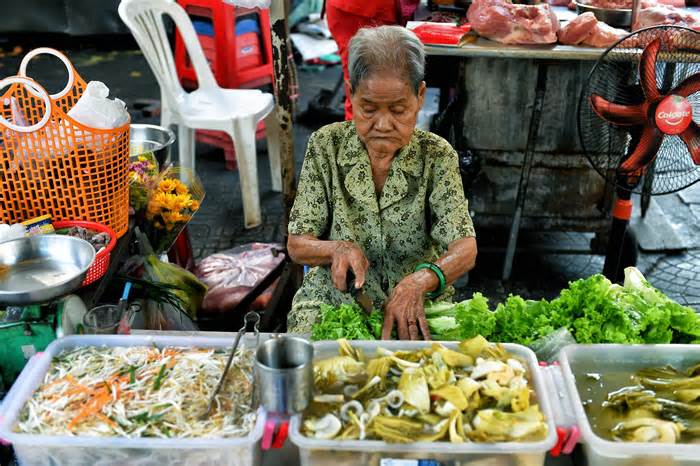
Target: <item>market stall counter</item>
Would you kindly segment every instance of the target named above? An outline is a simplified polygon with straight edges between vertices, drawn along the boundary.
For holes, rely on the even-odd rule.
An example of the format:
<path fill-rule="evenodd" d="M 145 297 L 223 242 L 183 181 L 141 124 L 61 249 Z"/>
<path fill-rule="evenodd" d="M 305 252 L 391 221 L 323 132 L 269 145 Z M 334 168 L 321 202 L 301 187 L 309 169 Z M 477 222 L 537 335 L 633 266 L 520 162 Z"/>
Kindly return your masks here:
<path fill-rule="evenodd" d="M 475 221 L 480 228 L 510 228 L 503 273 L 503 279 L 509 278 L 520 228 L 542 231 L 589 231 L 605 236 L 610 226 L 609 213 L 612 205 L 613 189 L 591 169 L 578 140 L 576 115 L 580 90 L 596 60 L 602 55 L 605 49 L 585 46 L 556 45 L 509 45 L 483 38 L 472 38 L 460 46 L 426 46 L 429 76 L 431 59 L 458 61 L 457 113 L 454 124 L 456 149 L 469 150 L 480 160 L 481 172 L 474 180 L 464 180 L 471 195 L 470 207 L 475 213 Z M 560 19 L 570 19 L 573 14 L 564 8 L 553 7 Z M 603 252 L 602 241 L 597 252 Z"/>

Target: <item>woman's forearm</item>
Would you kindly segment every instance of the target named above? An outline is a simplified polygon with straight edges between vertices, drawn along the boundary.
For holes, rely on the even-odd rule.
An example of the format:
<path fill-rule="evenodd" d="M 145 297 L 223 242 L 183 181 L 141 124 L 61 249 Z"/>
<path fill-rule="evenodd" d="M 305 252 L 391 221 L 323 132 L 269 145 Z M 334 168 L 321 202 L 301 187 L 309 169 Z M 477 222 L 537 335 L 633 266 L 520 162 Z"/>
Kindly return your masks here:
<path fill-rule="evenodd" d="M 293 261 L 299 264 L 311 266 L 325 266 L 330 265 L 331 276 L 334 286 L 341 291 L 346 291 L 348 271 L 352 271 L 355 277 L 355 287 L 360 288 L 365 284 L 365 277 L 369 264 L 362 250 L 354 243 L 347 241 L 336 241 L 322 240 L 310 235 L 290 235 L 287 244 L 288 253 Z"/>
<path fill-rule="evenodd" d="M 475 264 L 477 253 L 477 246 L 475 237 L 470 237 L 457 240 L 449 245 L 448 250 L 434 263 L 442 270 L 448 285 L 452 284 L 464 274 L 471 270 Z M 436 275 L 430 270 L 424 269 L 412 274 L 416 285 L 425 293 L 435 290 L 439 286 L 439 281 Z"/>
<path fill-rule="evenodd" d="M 317 266 L 328 265 L 332 263 L 333 255 L 338 246 L 339 241 L 322 240 L 310 235 L 290 235 L 288 239 L 287 248 L 290 256 L 293 261 L 299 264 L 311 266 Z"/>

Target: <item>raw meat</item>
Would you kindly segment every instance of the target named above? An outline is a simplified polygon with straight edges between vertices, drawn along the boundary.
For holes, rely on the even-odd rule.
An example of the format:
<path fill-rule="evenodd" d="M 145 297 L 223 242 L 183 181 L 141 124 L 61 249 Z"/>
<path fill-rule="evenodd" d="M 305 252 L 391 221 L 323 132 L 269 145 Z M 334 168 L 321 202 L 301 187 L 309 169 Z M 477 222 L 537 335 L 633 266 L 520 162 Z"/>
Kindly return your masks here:
<path fill-rule="evenodd" d="M 598 22 L 593 13 L 587 12 L 578 16 L 567 24 L 557 32 L 558 39 L 561 44 L 568 45 L 577 45 L 582 43 L 592 35 L 596 29 Z"/>
<path fill-rule="evenodd" d="M 580 3 L 599 8 L 612 9 L 632 9 L 633 0 L 578 0 Z M 682 8 L 686 6 L 685 0 L 640 0 L 640 7 L 641 9 L 653 7 L 659 5 L 667 5 Z"/>
<path fill-rule="evenodd" d="M 645 0 L 648 2 L 657 3 L 655 4 L 672 6 L 678 8 L 685 8 L 686 4 L 685 0 Z"/>
<path fill-rule="evenodd" d="M 587 12 L 580 15 L 566 25 L 558 31 L 559 43 L 566 45 L 577 45 L 581 44 L 599 48 L 606 48 L 627 35 L 628 33 L 621 29 L 617 29 L 597 20 L 592 12 Z"/>
<path fill-rule="evenodd" d="M 592 35 L 588 39 L 584 41 L 584 44 L 591 47 L 602 48 L 608 48 L 619 40 L 625 37 L 629 34 L 627 31 L 613 27 L 604 22 L 598 21 L 596 28 Z"/>
<path fill-rule="evenodd" d="M 557 39 L 556 33 L 559 28 L 559 22 L 548 4 L 530 5 L 514 4 L 507 0 L 474 0 L 468 10 L 467 17 L 473 28 L 481 36 L 506 44 L 548 44 L 555 43 Z"/>
<path fill-rule="evenodd" d="M 696 15 L 688 11 L 671 6 L 663 5 L 657 5 L 640 10 L 638 14 L 637 21 L 633 26 L 633 30 L 636 30 L 657 25 L 674 25 L 687 27 L 700 32 L 700 18 Z"/>
<path fill-rule="evenodd" d="M 243 298 L 279 264 L 285 257 L 283 253 L 273 254 L 273 249 L 280 250 L 280 246 L 275 244 L 253 243 L 211 255 L 202 260 L 195 270 L 196 275 L 208 288 L 202 307 L 202 314 L 213 314 L 229 312 L 237 306 Z M 261 309 L 269 302 L 277 282 L 275 282 L 251 305 L 251 309 Z"/>

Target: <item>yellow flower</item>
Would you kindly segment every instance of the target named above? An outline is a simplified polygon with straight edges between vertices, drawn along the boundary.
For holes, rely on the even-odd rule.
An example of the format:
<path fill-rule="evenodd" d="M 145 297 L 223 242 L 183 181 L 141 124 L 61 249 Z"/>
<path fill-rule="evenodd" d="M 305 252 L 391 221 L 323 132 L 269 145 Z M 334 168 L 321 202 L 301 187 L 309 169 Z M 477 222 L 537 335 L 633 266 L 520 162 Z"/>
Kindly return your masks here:
<path fill-rule="evenodd" d="M 184 215 L 179 212 L 166 212 L 162 214 L 162 216 L 164 222 L 167 230 L 171 230 L 179 224 L 189 221 L 190 217 L 186 215 Z"/>
<path fill-rule="evenodd" d="M 152 200 L 148 203 L 147 210 L 147 218 L 152 219 L 155 215 L 159 213 L 162 207 L 162 205 L 154 199 L 150 199 Z"/>
<path fill-rule="evenodd" d="M 164 193 L 171 193 L 176 190 L 178 181 L 173 179 L 163 179 L 165 180 L 161 180 L 158 186 L 158 190 Z"/>
<path fill-rule="evenodd" d="M 181 182 L 175 179 L 176 183 L 175 190 L 177 194 L 182 195 L 189 195 L 189 189 L 186 185 Z"/>
<path fill-rule="evenodd" d="M 200 209 L 200 204 L 198 201 L 194 200 L 193 199 L 190 203 L 189 208 L 191 210 L 194 212 L 195 212 Z"/>

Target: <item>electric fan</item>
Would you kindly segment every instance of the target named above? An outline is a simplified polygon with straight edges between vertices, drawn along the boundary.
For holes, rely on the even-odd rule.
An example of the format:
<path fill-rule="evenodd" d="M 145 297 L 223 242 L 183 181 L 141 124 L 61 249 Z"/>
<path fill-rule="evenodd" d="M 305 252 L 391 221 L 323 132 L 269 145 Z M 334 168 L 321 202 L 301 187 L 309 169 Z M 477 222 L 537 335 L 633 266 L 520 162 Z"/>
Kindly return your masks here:
<path fill-rule="evenodd" d="M 700 122 L 700 33 L 684 28 L 669 26 L 657 26 L 632 33 L 609 48 L 596 62 L 581 93 L 578 111 L 578 130 L 583 150 L 597 172 L 616 187 L 616 199 L 613 205 L 612 223 L 603 273 L 613 281 L 620 281 L 625 263 L 623 250 L 632 208 L 631 194 L 643 192 L 650 195 L 668 194 L 682 189 L 700 180 L 700 128 L 696 122 Z"/>

